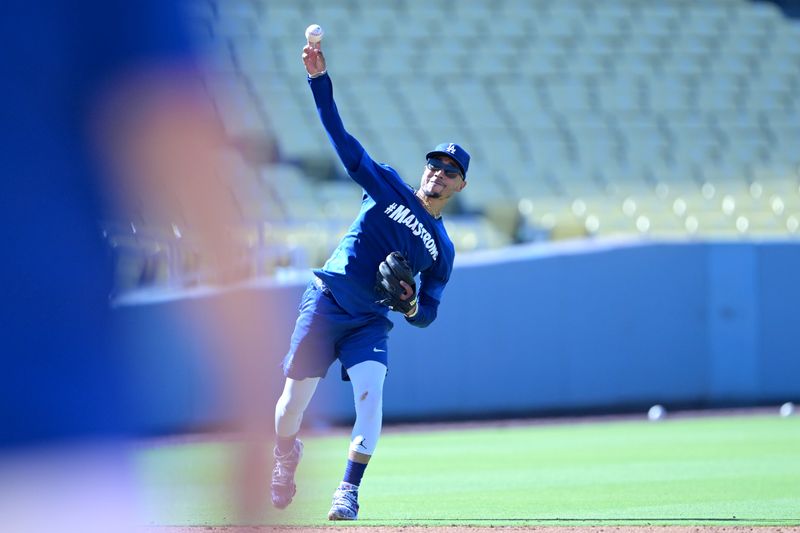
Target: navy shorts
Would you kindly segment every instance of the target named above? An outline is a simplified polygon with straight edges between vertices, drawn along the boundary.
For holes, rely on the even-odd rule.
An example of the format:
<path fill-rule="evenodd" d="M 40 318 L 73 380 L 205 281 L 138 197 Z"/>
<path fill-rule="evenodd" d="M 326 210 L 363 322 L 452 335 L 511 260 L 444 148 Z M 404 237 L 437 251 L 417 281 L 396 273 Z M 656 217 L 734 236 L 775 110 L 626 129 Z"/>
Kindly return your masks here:
<path fill-rule="evenodd" d="M 284 376 L 297 380 L 313 377 L 325 377 L 329 367 L 337 358 L 342 364 L 344 370 L 364 361 L 376 361 L 388 366 L 388 334 L 394 325 L 386 316 L 377 315 L 353 316 L 338 305 L 330 291 L 323 283 L 316 278 L 308 286 L 303 295 L 299 309 L 299 315 L 291 339 L 289 351 L 283 362 Z M 343 370 L 342 377 L 347 380 L 346 374 Z"/>

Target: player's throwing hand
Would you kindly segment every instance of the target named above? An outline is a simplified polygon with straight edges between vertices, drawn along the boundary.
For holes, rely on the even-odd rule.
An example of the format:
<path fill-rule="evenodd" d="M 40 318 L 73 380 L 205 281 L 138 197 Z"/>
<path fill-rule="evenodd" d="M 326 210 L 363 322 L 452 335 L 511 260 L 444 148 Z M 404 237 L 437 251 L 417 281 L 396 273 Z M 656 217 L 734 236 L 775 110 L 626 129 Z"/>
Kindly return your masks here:
<path fill-rule="evenodd" d="M 322 75 L 326 70 L 326 64 L 324 56 L 321 49 L 321 42 L 320 41 L 313 43 L 307 43 L 303 49 L 302 59 L 309 76 L 313 78 Z"/>

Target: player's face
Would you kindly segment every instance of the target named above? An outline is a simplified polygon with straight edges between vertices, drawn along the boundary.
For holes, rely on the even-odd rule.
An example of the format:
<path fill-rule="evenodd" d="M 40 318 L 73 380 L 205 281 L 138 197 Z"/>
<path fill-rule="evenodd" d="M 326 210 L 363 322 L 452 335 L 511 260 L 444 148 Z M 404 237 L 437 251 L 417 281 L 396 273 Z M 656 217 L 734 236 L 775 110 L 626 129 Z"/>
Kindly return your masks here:
<path fill-rule="evenodd" d="M 448 198 L 463 189 L 466 183 L 454 160 L 445 156 L 433 156 L 428 161 L 422 176 L 421 183 L 421 189 L 424 194 L 431 198 Z"/>

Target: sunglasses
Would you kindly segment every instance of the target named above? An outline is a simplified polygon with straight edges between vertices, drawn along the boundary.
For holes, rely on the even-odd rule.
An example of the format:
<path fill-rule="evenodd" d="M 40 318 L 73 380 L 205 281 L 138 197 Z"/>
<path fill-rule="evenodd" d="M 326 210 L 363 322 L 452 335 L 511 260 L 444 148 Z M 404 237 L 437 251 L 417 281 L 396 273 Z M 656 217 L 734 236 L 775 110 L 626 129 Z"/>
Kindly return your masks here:
<path fill-rule="evenodd" d="M 453 179 L 462 176 L 461 172 L 459 168 L 446 163 L 441 160 L 434 158 L 429 158 L 427 161 L 426 167 L 430 170 L 434 172 L 438 170 L 442 170 L 447 177 Z"/>

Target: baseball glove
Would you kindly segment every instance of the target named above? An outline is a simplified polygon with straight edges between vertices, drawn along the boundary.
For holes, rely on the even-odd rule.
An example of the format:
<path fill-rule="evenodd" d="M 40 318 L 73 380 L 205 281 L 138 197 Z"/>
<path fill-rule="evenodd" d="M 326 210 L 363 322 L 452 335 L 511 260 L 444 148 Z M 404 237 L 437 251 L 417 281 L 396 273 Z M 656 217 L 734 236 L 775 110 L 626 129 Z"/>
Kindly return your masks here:
<path fill-rule="evenodd" d="M 416 283 L 410 265 L 401 253 L 395 251 L 390 253 L 380 265 L 376 277 L 376 290 L 381 299 L 377 302 L 387 306 L 392 310 L 408 314 L 416 304 Z M 410 294 L 399 282 L 404 281 L 411 289 Z"/>

